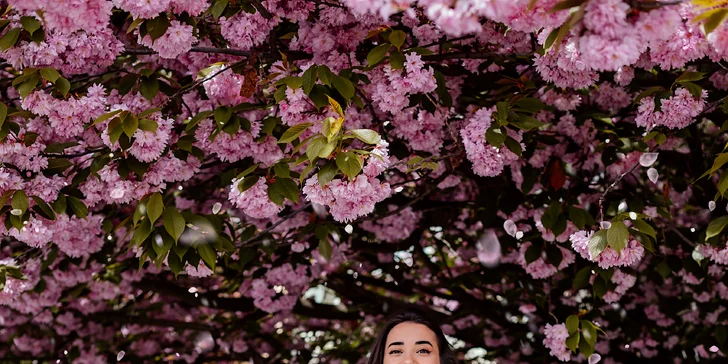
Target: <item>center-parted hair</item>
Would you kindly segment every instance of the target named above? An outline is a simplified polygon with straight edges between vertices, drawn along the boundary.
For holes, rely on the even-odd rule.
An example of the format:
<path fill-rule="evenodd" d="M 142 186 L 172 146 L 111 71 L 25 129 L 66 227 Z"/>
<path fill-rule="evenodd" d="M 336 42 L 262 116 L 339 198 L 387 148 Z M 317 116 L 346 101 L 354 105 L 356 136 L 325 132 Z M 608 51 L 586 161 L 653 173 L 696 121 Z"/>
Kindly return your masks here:
<path fill-rule="evenodd" d="M 437 339 L 437 344 L 440 355 L 440 364 L 459 364 L 452 349 L 440 327 L 435 321 L 430 319 L 423 311 L 412 308 L 394 314 L 388 318 L 376 339 L 372 347 L 367 364 L 383 364 L 387 338 L 391 330 L 400 323 L 409 323 L 422 324 L 434 332 Z"/>

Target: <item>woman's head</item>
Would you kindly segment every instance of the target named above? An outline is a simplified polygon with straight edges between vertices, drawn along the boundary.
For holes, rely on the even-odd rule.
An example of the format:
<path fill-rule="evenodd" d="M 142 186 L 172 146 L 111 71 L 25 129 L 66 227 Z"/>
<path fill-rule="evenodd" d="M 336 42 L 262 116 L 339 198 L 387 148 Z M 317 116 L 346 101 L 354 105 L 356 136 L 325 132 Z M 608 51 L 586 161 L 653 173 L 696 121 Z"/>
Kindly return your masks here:
<path fill-rule="evenodd" d="M 376 339 L 367 364 L 457 364 L 456 359 L 440 327 L 433 321 L 426 317 L 424 313 L 414 308 L 395 314 L 389 318 Z"/>

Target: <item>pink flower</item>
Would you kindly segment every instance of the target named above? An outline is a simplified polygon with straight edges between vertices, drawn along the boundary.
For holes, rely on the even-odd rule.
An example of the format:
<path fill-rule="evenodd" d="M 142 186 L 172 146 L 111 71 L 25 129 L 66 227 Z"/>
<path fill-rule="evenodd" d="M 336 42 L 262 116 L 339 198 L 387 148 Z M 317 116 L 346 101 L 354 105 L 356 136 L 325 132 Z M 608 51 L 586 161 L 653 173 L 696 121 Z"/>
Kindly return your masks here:
<path fill-rule="evenodd" d="M 242 210 L 242 212 L 251 217 L 259 219 L 266 219 L 274 216 L 282 210 L 282 206 L 278 206 L 269 199 L 267 192 L 268 187 L 264 178 L 260 178 L 253 186 L 244 192 L 240 192 L 239 188 L 240 180 L 234 179 L 230 188 L 229 199 L 234 205 Z"/>
<path fill-rule="evenodd" d="M 610 246 L 607 247 L 594 258 L 589 251 L 588 244 L 593 232 L 587 232 L 582 230 L 575 233 L 570 236 L 573 249 L 580 254 L 583 258 L 597 263 L 601 269 L 605 269 L 617 266 L 630 266 L 642 259 L 644 252 L 643 246 L 635 240 L 631 238 L 628 242 L 626 247 L 619 253 Z"/>
<path fill-rule="evenodd" d="M 139 40 L 140 44 L 151 48 L 158 53 L 161 58 L 174 59 L 184 53 L 188 52 L 197 39 L 193 36 L 193 29 L 191 25 L 183 24 L 176 20 L 173 20 L 164 34 L 155 40 L 152 40 L 151 36 L 147 35 Z"/>
<path fill-rule="evenodd" d="M 569 336 L 568 330 L 566 328 L 565 324 L 558 324 L 556 325 L 546 324 L 544 331 L 545 337 L 543 341 L 544 346 L 550 350 L 550 355 L 555 357 L 561 361 L 567 361 L 571 360 L 571 352 L 566 346 L 566 340 Z"/>
<path fill-rule="evenodd" d="M 491 124 L 491 118 L 495 108 L 481 108 L 470 118 L 468 124 L 460 132 L 468 159 L 473 163 L 473 168 L 475 173 L 481 176 L 489 177 L 499 175 L 503 170 L 504 166 L 518 160 L 518 156 L 509 150 L 504 146 L 497 148 L 492 146 L 486 141 L 485 134 Z M 520 142 L 520 135 L 514 133 L 510 136 Z M 521 147 L 525 150 L 525 145 Z"/>
<path fill-rule="evenodd" d="M 332 216 L 336 221 L 343 222 L 350 222 L 361 216 L 365 216 L 374 211 L 375 204 L 385 199 L 392 193 L 388 183 L 381 183 L 378 179 L 364 175 L 357 176 L 354 180 L 348 181 L 344 181 L 340 179 L 334 179 L 325 186 L 320 186 L 315 175 L 307 180 L 303 190 L 307 200 L 319 204 L 329 206 Z"/>
<path fill-rule="evenodd" d="M 700 98 L 695 98 L 687 89 L 679 88 L 675 91 L 674 96 L 667 99 L 661 100 L 661 111 L 654 111 L 654 97 L 646 97 L 642 99 L 638 108 L 638 114 L 634 122 L 639 126 L 644 127 L 648 130 L 660 125 L 665 126 L 671 129 L 682 129 L 695 122 L 695 118 L 704 110 L 707 96 L 707 91 L 703 90 Z"/>

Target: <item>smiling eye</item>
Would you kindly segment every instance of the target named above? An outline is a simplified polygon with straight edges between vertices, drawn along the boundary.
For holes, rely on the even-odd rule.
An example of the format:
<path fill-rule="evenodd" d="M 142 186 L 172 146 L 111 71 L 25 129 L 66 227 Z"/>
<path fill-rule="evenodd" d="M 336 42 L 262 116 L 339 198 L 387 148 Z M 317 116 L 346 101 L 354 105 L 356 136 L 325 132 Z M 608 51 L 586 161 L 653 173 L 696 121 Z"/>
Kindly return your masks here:
<path fill-rule="evenodd" d="M 420 349 L 417 353 L 424 354 L 430 354 L 431 352 L 430 350 L 426 349 L 422 348 L 424 349 Z"/>
<path fill-rule="evenodd" d="M 403 352 L 400 350 L 396 349 L 389 352 L 390 355 L 400 354 Z"/>

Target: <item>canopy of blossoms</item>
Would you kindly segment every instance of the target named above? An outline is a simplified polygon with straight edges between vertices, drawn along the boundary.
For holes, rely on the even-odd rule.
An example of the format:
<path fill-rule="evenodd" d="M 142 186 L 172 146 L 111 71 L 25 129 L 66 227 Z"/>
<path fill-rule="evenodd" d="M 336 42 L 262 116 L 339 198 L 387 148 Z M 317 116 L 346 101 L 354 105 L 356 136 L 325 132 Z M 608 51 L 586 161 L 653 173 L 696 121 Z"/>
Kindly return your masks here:
<path fill-rule="evenodd" d="M 601 362 L 605 363 L 722 361 L 728 351 L 727 235 L 728 145 L 728 0 L 7 0 L 0 3 L 0 355 L 9 362 L 148 362 L 363 363 L 384 316 L 415 305 L 438 319 L 463 363 Z"/>

